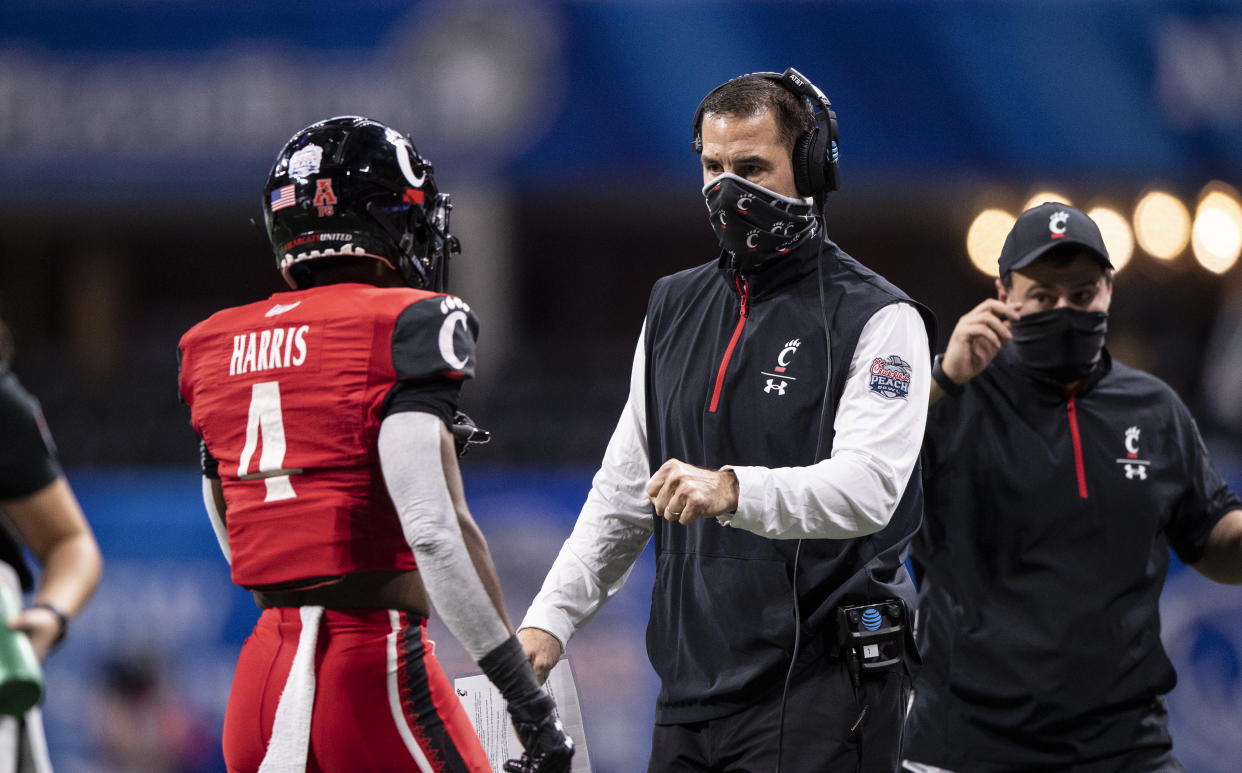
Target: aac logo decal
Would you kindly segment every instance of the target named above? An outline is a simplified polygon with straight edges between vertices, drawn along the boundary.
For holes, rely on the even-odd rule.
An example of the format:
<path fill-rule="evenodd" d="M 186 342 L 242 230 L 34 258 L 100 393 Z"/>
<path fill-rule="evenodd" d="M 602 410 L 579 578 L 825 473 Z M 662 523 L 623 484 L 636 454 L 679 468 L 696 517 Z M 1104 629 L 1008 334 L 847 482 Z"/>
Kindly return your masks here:
<path fill-rule="evenodd" d="M 1142 480 L 1147 480 L 1147 468 L 1152 464 L 1150 460 L 1139 458 L 1139 439 L 1142 432 L 1138 426 L 1131 426 L 1125 430 L 1124 441 L 1124 446 L 1126 453 L 1125 458 L 1119 458 L 1114 461 L 1123 466 L 1126 479 L 1131 480 L 1137 479 Z"/>
<path fill-rule="evenodd" d="M 440 309 L 446 316 L 439 331 L 438 344 L 441 356 L 455 370 L 463 370 L 468 363 L 467 359 L 458 356 L 454 347 L 454 339 L 457 325 L 468 332 L 467 324 L 469 307 L 465 302 L 454 296 L 447 296 L 441 301 Z"/>
<path fill-rule="evenodd" d="M 332 187 L 332 180 L 329 178 L 320 178 L 315 181 L 316 185 L 315 193 L 313 199 L 313 203 L 318 209 L 319 217 L 330 216 L 334 214 L 334 206 L 338 201 Z"/>

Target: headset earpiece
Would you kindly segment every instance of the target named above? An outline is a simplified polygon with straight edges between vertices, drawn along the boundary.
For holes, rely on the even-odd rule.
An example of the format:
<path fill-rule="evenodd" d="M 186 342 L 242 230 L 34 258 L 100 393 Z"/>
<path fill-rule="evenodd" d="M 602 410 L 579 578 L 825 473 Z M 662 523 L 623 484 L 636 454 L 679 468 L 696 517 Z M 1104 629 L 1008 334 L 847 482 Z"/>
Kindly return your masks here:
<path fill-rule="evenodd" d="M 821 204 L 826 194 L 839 189 L 839 146 L 836 116 L 826 95 L 791 66 L 783 73 L 759 72 L 748 74 L 774 81 L 790 92 L 809 101 L 817 123 L 813 129 L 800 135 L 795 143 L 792 155 L 792 162 L 797 190 L 802 195 L 816 198 Z M 696 154 L 701 154 L 703 149 L 701 127 L 705 102 L 725 84 L 721 84 L 703 98 L 695 112 L 692 125 L 693 135 L 691 147 Z"/>
<path fill-rule="evenodd" d="M 796 140 L 793 151 L 792 162 L 796 188 L 802 195 L 817 195 L 814 174 L 814 165 L 812 161 L 815 156 L 813 145 L 819 142 L 817 129 L 809 132 L 802 133 Z"/>

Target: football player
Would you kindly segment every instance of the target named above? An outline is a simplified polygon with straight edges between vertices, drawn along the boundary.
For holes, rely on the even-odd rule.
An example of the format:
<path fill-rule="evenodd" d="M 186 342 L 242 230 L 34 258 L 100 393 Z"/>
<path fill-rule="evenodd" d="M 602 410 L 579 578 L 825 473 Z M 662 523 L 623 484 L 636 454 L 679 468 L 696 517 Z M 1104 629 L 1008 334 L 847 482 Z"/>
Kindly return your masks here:
<path fill-rule="evenodd" d="M 312 125 L 292 136 L 270 172 L 263 197 L 266 226 L 279 269 L 293 291 L 216 313 L 190 330 L 181 340 L 180 390 L 201 441 L 204 500 L 235 583 L 251 590 L 262 613 L 239 658 L 225 718 L 223 745 L 228 771 L 491 771 L 487 757 L 453 689 L 434 657 L 425 627 L 432 605 L 504 697 L 526 753 L 504 765 L 507 772 L 567 771 L 574 747 L 556 719 L 553 701 L 538 686 L 503 607 L 499 581 L 485 541 L 465 504 L 452 430 L 461 384 L 475 372 L 476 317 L 465 301 L 444 293 L 449 255 L 460 248 L 448 228 L 450 201 L 436 186 L 432 167 L 405 135 L 364 117 L 337 117 Z"/>

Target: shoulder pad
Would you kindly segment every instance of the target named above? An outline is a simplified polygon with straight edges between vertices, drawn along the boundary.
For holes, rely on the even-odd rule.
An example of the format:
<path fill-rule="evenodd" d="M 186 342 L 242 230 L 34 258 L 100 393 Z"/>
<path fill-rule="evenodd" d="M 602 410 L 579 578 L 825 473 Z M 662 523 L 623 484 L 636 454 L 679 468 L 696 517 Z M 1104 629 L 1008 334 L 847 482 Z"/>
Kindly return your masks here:
<path fill-rule="evenodd" d="M 440 375 L 456 379 L 473 378 L 475 370 L 475 344 L 478 332 L 478 322 L 469 305 L 457 297 L 449 295 L 435 295 L 412 303 L 398 315 L 393 333 L 391 350 L 394 367 L 398 379 L 423 378 Z"/>

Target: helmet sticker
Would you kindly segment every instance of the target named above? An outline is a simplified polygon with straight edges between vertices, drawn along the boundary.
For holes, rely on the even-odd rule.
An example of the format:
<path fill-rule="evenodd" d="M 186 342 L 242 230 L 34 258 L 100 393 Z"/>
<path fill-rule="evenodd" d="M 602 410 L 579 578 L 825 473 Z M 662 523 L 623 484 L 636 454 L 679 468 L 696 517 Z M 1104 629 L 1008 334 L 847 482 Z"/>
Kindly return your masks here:
<path fill-rule="evenodd" d="M 348 233 L 312 233 L 300 236 L 283 244 L 282 251 L 287 252 L 293 250 L 294 248 L 317 242 L 349 242 L 354 236 Z"/>
<path fill-rule="evenodd" d="M 295 190 L 295 185 L 291 184 L 273 190 L 270 195 L 270 210 L 273 212 L 292 206 L 296 203 Z"/>
<path fill-rule="evenodd" d="M 421 188 L 426 180 L 426 169 L 421 169 L 419 174 L 415 174 L 411 163 L 414 152 L 412 147 L 407 139 L 398 135 L 397 137 L 389 137 L 394 147 L 399 167 L 406 179 L 412 187 Z"/>
<path fill-rule="evenodd" d="M 295 178 L 303 178 L 319 172 L 323 153 L 323 149 L 319 146 L 312 143 L 294 152 L 290 158 L 288 176 Z"/>
<path fill-rule="evenodd" d="M 319 217 L 330 216 L 334 214 L 334 206 L 338 200 L 332 188 L 332 180 L 329 178 L 321 178 L 316 180 L 316 188 L 313 200 L 313 204 L 318 208 Z"/>

